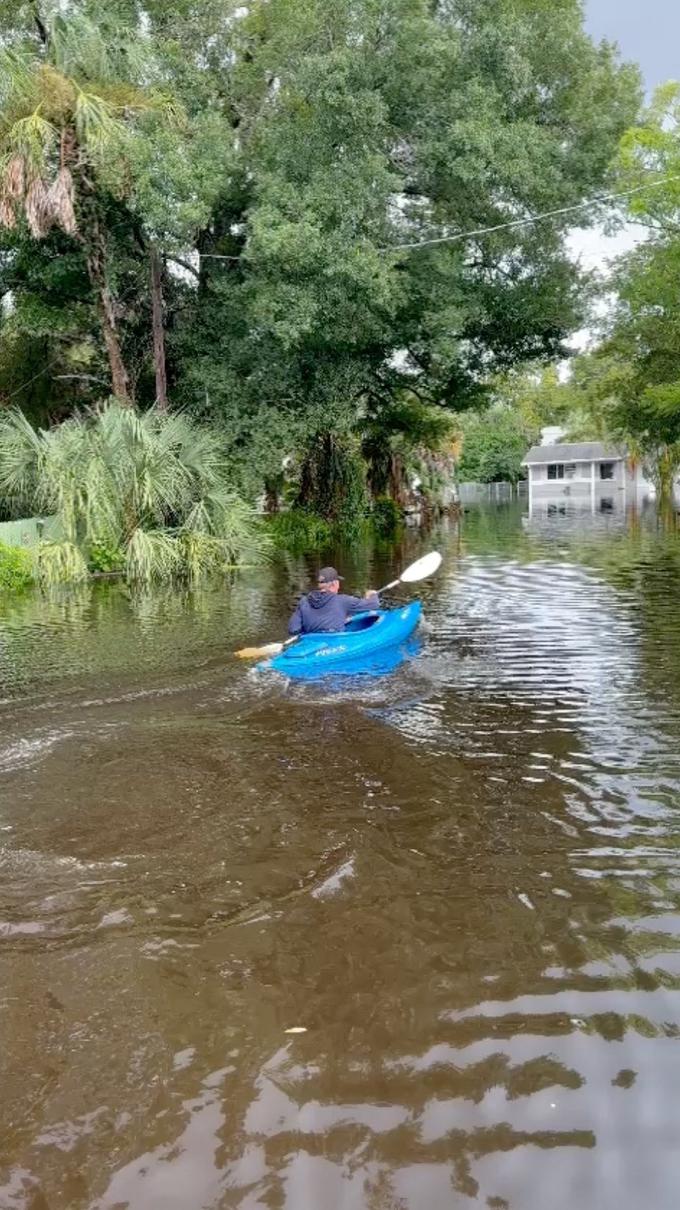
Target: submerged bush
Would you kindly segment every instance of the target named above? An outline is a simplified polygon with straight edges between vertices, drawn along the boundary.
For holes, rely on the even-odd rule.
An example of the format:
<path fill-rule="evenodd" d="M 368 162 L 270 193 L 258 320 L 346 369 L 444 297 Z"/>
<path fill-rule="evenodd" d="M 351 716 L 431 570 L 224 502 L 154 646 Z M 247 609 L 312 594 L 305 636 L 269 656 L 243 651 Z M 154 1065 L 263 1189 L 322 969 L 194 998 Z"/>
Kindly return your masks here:
<path fill-rule="evenodd" d="M 22 548 L 9 546 L 0 541 L 0 591 L 17 591 L 28 586 L 33 581 L 33 566 L 30 554 Z"/>
<path fill-rule="evenodd" d="M 216 430 L 180 413 L 163 413 L 156 409 L 141 413 L 113 401 L 92 413 L 75 417 L 50 430 L 35 430 L 21 412 L 12 411 L 0 423 L 0 490 L 12 501 L 41 514 L 54 513 L 65 540 L 41 545 L 38 555 L 39 579 L 45 584 L 82 579 L 89 566 L 115 571 L 101 564 L 113 561 L 124 568 L 129 579 L 140 582 L 162 581 L 177 577 L 192 581 L 216 571 L 262 558 L 268 542 L 254 510 L 231 490 L 222 438 Z"/>
<path fill-rule="evenodd" d="M 380 537 L 390 537 L 396 535 L 403 523 L 403 517 L 401 509 L 395 500 L 388 496 L 380 496 L 373 502 L 372 521 L 375 532 Z"/>
<path fill-rule="evenodd" d="M 332 525 L 321 517 L 300 507 L 276 514 L 268 519 L 268 528 L 277 547 L 296 553 L 323 548 L 331 544 L 334 534 Z"/>
<path fill-rule="evenodd" d="M 109 545 L 103 542 L 95 542 L 90 546 L 88 564 L 91 572 L 103 574 L 122 572 L 125 566 L 125 553 L 118 547 Z"/>

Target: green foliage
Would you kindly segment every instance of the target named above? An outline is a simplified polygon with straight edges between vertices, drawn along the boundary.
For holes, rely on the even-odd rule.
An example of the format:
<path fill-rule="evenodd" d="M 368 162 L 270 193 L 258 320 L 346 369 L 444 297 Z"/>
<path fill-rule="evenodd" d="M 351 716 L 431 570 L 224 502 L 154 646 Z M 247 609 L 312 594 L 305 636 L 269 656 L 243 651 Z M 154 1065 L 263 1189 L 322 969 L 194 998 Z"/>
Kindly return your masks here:
<path fill-rule="evenodd" d="M 33 579 L 33 566 L 30 554 L 22 548 L 12 547 L 0 542 L 0 592 L 11 591 L 18 591 L 30 585 Z"/>
<path fill-rule="evenodd" d="M 491 392 L 493 401 L 513 408 L 519 415 L 528 429 L 537 433 L 544 427 L 566 425 L 580 402 L 579 390 L 572 379 L 561 380 L 555 366 L 544 367 L 537 365 L 514 370 L 500 377 L 492 385 Z"/>
<path fill-rule="evenodd" d="M 639 91 L 638 75 L 586 36 L 577 0 L 432 3 L 428 0 L 256 0 L 243 6 L 232 0 L 70 0 L 49 25 L 47 46 L 39 40 L 29 4 L 0 5 L 0 46 L 14 54 L 0 101 L 0 134 L 42 164 L 48 193 L 56 182 L 61 146 L 53 131 L 73 130 L 82 147 L 73 168 L 75 218 L 89 236 L 95 216 L 105 252 L 100 251 L 132 393 L 144 407 L 156 398 L 150 363 L 150 315 L 146 250 L 151 241 L 165 258 L 164 295 L 170 398 L 196 416 L 219 424 L 226 437 L 230 482 L 253 499 L 287 456 L 304 454 L 320 433 L 355 433 L 369 417 L 395 442 L 388 474 L 398 491 L 411 450 L 440 438 L 399 431 L 394 413 L 414 391 L 423 408 L 463 410 L 484 402 L 489 379 L 529 360 L 541 363 L 561 355 L 566 335 L 582 321 L 583 283 L 564 250 L 569 216 L 453 242 L 426 242 L 579 202 L 601 186 L 619 136 L 635 117 Z M 0 387 L 42 421 L 97 400 L 107 369 L 99 299 L 88 278 L 83 250 L 52 227 L 38 251 L 21 221 L 1 237 L 0 288 L 13 292 L 16 317 L 0 316 Z M 46 202 L 36 195 L 31 210 L 36 230 L 60 215 L 68 231 L 68 187 Z M 344 484 L 347 516 L 362 512 L 362 487 L 356 474 Z M 23 348 L 40 368 L 34 386 L 18 373 Z M 339 516 L 342 492 L 328 483 L 322 512 Z M 78 164 L 87 164 L 87 190 L 78 179 Z M 5 199 L 16 219 L 21 208 L 13 195 Z"/>
<path fill-rule="evenodd" d="M 390 496 L 379 496 L 373 503 L 371 518 L 376 534 L 381 537 L 392 537 L 398 533 L 403 523 L 403 517 L 402 512 L 397 503 Z"/>
<path fill-rule="evenodd" d="M 362 450 L 367 463 L 369 484 L 374 497 L 389 495 L 396 501 L 404 503 L 409 494 L 409 470 L 416 466 L 420 474 L 420 451 L 443 451 L 452 441 L 455 427 L 452 416 L 441 408 L 424 404 L 411 393 L 401 393 L 394 401 L 374 409 L 371 415 L 359 422 L 362 433 Z"/>
<path fill-rule="evenodd" d="M 123 571 L 125 566 L 125 555 L 123 550 L 119 547 L 109 545 L 105 542 L 96 541 L 91 544 L 88 554 L 88 565 L 91 572 L 108 574 Z"/>
<path fill-rule="evenodd" d="M 303 509 L 295 508 L 289 511 L 279 513 L 269 518 L 267 524 L 275 545 L 279 548 L 296 554 L 329 547 L 333 539 L 333 527 L 329 522 L 318 516 Z"/>
<path fill-rule="evenodd" d="M 680 83 L 671 83 L 658 88 L 650 105 L 621 140 L 618 165 L 621 187 L 633 189 L 657 177 L 659 186 L 634 193 L 626 202 L 627 216 L 649 229 L 649 239 L 617 262 L 609 284 L 616 296 L 616 305 L 604 328 L 604 341 L 592 357 L 581 359 L 574 377 L 584 403 L 587 420 L 599 433 L 625 439 L 633 455 L 641 459 L 663 498 L 670 499 L 674 478 L 680 466 L 680 307 L 677 286 L 680 269 Z"/>
<path fill-rule="evenodd" d="M 524 476 L 521 461 L 539 434 L 530 429 L 519 414 L 508 407 L 497 406 L 482 414 L 473 414 L 462 418 L 463 447 L 458 469 L 458 474 L 461 481 L 488 483 L 498 481 L 516 482 Z"/>
<path fill-rule="evenodd" d="M 128 578 L 138 581 L 163 580 L 178 576 L 192 581 L 209 572 L 262 557 L 266 543 L 252 511 L 230 488 L 222 439 L 216 431 L 181 414 L 166 415 L 155 410 L 141 414 L 112 402 L 90 415 L 75 417 L 50 430 L 36 430 L 20 412 L 11 412 L 0 420 L 0 488 L 17 506 L 57 516 L 66 540 L 42 546 L 39 556 L 40 577 L 47 582 L 81 578 L 87 568 L 87 557 L 102 551 L 123 552 Z"/>
<path fill-rule="evenodd" d="M 636 110 L 637 88 L 633 75 L 585 38 L 574 3 L 545 7 L 510 4 L 430 6 L 421 0 L 400 0 L 390 7 L 357 0 L 257 0 L 234 26 L 229 50 L 235 61 L 230 83 L 241 110 L 239 156 L 204 239 L 200 287 L 175 336 L 181 398 L 219 412 L 237 442 L 260 453 L 259 432 L 270 430 L 273 410 L 280 443 L 274 458 L 319 431 L 320 410 L 329 429 L 343 429 L 346 408 L 390 404 L 413 385 L 425 402 L 460 408 L 480 400 L 486 375 L 531 357 L 552 358 L 578 319 L 577 275 L 563 253 L 568 220 L 417 250 L 399 246 L 503 221 L 510 212 L 522 214 L 577 201 L 599 184 L 620 134 Z M 277 92 L 263 95 L 264 80 L 276 80 Z"/>
<path fill-rule="evenodd" d="M 625 440 L 634 454 L 640 457 L 662 496 L 669 497 L 680 461 L 680 303 L 676 286 L 680 269 L 680 238 L 675 233 L 662 233 L 653 237 L 619 262 L 613 279 L 618 299 L 604 343 L 592 359 L 588 388 L 591 413 L 608 434 Z"/>

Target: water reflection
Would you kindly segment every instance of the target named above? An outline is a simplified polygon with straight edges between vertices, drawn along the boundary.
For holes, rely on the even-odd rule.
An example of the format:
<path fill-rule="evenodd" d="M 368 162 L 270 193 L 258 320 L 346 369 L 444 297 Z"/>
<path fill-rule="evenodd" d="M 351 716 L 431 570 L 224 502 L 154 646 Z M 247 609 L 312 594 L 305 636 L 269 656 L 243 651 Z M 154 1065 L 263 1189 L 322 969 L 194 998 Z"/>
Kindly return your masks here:
<path fill-rule="evenodd" d="M 241 640 L 279 634 L 289 600 L 310 570 L 303 561 L 198 597 L 132 600 L 116 588 L 40 609 L 29 601 L 0 622 L 8 700 L 0 709 L 0 1009 L 2 1104 L 0 1205 L 25 1210 L 198 1210 L 207 1207 L 355 1210 L 449 1210 L 454 1207 L 675 1209 L 680 1169 L 675 1127 L 675 1055 L 680 1035 L 679 623 L 680 555 L 675 534 L 658 529 L 654 515 L 531 518 L 503 509 L 469 514 L 440 538 L 447 551 L 445 573 L 426 589 L 423 651 L 386 678 L 292 687 L 246 671 L 224 658 Z M 390 578 L 384 552 L 361 551 L 355 579 Z"/>

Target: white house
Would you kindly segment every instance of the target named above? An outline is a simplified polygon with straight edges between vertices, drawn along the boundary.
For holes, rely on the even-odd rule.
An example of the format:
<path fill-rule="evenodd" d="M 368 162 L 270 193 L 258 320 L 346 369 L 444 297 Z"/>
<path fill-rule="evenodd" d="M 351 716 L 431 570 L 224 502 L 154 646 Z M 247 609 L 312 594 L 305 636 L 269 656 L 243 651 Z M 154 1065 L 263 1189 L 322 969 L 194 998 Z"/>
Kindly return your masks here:
<path fill-rule="evenodd" d="M 561 499 L 580 506 L 587 505 L 594 509 L 606 500 L 614 504 L 625 504 L 627 497 L 635 499 L 649 490 L 640 466 L 632 463 L 625 447 L 596 442 L 583 442 L 535 446 L 527 453 L 522 465 L 527 468 L 530 512 L 534 504 Z"/>

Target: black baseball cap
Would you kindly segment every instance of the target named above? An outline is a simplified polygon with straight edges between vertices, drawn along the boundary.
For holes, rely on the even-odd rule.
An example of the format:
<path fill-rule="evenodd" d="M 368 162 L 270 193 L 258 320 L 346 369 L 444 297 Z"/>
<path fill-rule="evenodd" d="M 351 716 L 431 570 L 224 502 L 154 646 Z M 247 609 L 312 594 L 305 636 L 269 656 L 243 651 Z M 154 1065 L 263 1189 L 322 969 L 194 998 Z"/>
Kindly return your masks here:
<path fill-rule="evenodd" d="M 317 580 L 319 584 L 327 584 L 343 580 L 344 577 L 341 576 L 334 567 L 330 566 L 321 569 L 318 574 Z"/>

